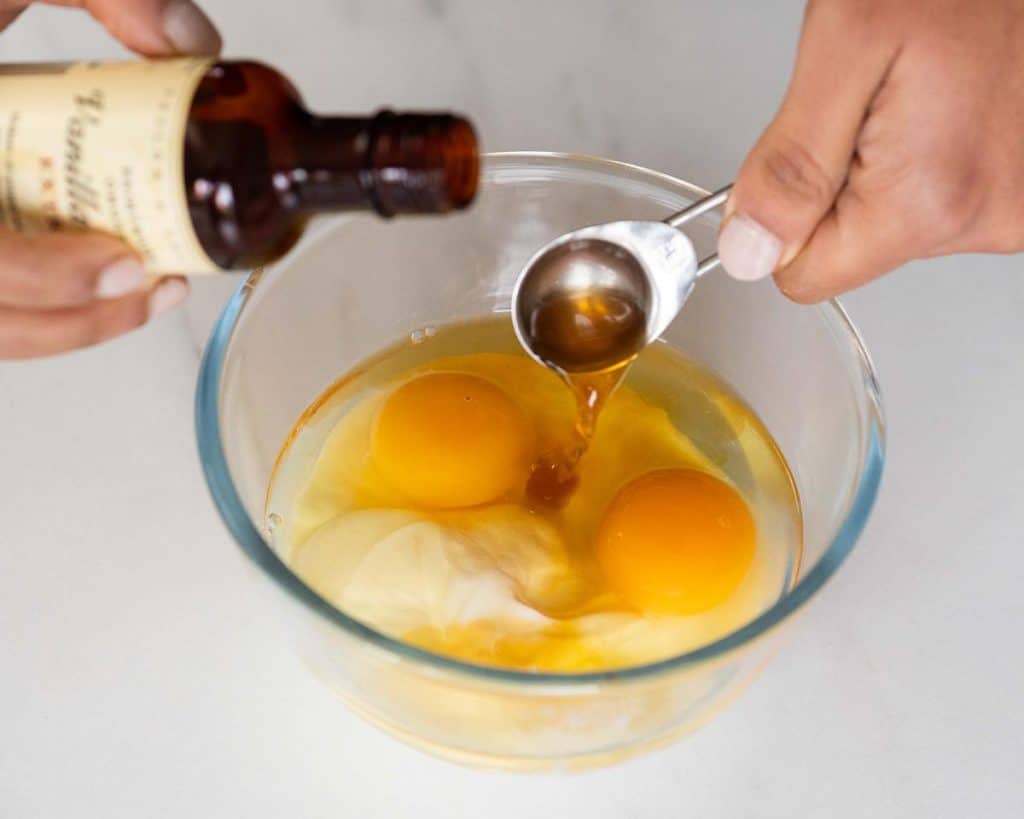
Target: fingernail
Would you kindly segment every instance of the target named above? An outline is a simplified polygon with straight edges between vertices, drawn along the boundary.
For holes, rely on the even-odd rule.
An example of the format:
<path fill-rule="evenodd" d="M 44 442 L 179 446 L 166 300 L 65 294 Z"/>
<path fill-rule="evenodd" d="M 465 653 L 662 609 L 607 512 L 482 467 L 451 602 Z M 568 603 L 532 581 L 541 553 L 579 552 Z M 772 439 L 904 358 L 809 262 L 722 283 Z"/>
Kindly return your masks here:
<path fill-rule="evenodd" d="M 97 280 L 95 294 L 98 299 L 111 299 L 123 296 L 143 289 L 146 283 L 146 275 L 140 262 L 132 257 L 124 257 L 113 262 L 101 271 Z"/>
<path fill-rule="evenodd" d="M 727 222 L 719 237 L 718 246 L 719 257 L 726 270 L 733 278 L 744 281 L 756 281 L 769 275 L 776 269 L 782 253 L 783 245 L 780 239 L 750 217 L 742 213 L 734 216 Z"/>
<path fill-rule="evenodd" d="M 149 315 L 152 317 L 172 309 L 183 301 L 188 292 L 188 286 L 181 278 L 166 279 L 158 284 L 150 295 L 149 300 Z"/>
<path fill-rule="evenodd" d="M 175 49 L 183 54 L 212 55 L 219 53 L 222 43 L 220 35 L 210 20 L 199 7 L 189 0 L 170 0 L 165 7 L 163 15 L 163 25 L 164 35 Z"/>

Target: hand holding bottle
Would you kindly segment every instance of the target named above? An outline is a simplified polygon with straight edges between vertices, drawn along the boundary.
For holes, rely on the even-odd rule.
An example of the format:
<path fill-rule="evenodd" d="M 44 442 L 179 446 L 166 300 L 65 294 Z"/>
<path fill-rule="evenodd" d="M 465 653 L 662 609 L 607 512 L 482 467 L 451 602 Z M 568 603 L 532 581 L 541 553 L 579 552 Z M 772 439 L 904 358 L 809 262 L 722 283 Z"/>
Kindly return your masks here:
<path fill-rule="evenodd" d="M 0 360 L 38 357 L 87 346 L 117 336 L 145 323 L 152 316 L 178 304 L 188 292 L 184 278 L 166 277 L 151 285 L 133 250 L 116 239 L 101 235 L 62 233 L 28 236 L 0 228 Z M 145 56 L 218 53 L 221 43 L 219 34 L 199 8 L 187 0 L 50 0 L 49 5 L 83 7 L 126 46 Z M 32 0 L 0 0 L 0 28 L 9 25 Z"/>

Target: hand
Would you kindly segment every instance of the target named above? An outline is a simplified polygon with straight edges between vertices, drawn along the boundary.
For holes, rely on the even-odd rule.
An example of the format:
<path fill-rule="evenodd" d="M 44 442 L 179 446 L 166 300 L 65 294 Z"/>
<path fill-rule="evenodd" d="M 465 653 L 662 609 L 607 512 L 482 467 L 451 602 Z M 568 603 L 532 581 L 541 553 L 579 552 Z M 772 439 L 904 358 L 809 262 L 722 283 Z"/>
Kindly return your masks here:
<path fill-rule="evenodd" d="M 149 318 L 180 303 L 188 292 L 184 278 L 166 277 L 150 287 L 142 266 L 130 247 L 108 236 L 77 234 L 53 234 L 30 237 L 0 229 L 0 359 L 35 358 L 87 346 L 124 333 L 145 323 Z M 187 0 L 41 0 L 51 5 L 83 7 L 126 46 L 146 56 L 218 53 L 221 43 L 217 31 L 197 6 Z M 0 30 L 10 24 L 33 0 L 0 0 Z"/>
<path fill-rule="evenodd" d="M 781 291 L 798 302 L 816 302 L 863 284 L 910 260 L 962 252 L 1015 252 L 1024 249 L 1024 27 L 1024 0 L 809 0 L 795 70 L 780 110 L 744 163 L 727 206 L 718 248 L 725 268 L 736 278 L 751 280 L 773 273 Z"/>

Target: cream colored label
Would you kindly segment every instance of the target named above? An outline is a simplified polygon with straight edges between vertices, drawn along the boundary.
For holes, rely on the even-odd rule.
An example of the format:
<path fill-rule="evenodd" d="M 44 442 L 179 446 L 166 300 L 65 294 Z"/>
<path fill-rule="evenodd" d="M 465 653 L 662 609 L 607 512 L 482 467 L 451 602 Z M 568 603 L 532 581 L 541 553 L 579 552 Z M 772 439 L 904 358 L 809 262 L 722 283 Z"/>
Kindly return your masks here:
<path fill-rule="evenodd" d="M 188 212 L 183 169 L 185 127 L 189 106 L 197 85 L 212 61 L 208 59 L 185 58 L 129 63 L 89 63 L 0 67 L 0 224 L 22 233 L 68 230 L 108 232 L 122 238 L 136 249 L 151 273 L 188 273 L 220 270 L 204 252 L 195 235 Z"/>

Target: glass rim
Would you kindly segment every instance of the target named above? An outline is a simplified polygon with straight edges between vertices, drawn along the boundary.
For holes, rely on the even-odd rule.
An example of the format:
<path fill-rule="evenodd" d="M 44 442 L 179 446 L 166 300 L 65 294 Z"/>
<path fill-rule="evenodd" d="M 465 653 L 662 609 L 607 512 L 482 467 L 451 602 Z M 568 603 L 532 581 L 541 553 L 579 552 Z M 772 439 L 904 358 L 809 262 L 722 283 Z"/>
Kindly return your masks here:
<path fill-rule="evenodd" d="M 207 485 L 221 518 L 245 555 L 297 602 L 351 636 L 393 656 L 438 672 L 454 673 L 481 681 L 577 691 L 588 686 L 617 682 L 647 680 L 719 658 L 763 636 L 794 614 L 824 585 L 850 553 L 865 526 L 877 496 L 885 458 L 885 424 L 881 398 L 873 363 L 856 327 L 837 299 L 805 309 L 818 310 L 825 322 L 840 332 L 833 334 L 850 355 L 861 376 L 861 394 L 867 404 L 867 437 L 852 499 L 842 522 L 819 561 L 770 607 L 735 630 L 693 650 L 648 664 L 584 673 L 538 672 L 504 668 L 463 661 L 424 649 L 378 631 L 341 611 L 306 585 L 273 550 L 251 521 L 232 479 L 221 439 L 220 396 L 224 363 L 237 326 L 263 270 L 257 269 L 247 276 L 228 301 L 215 324 L 200 364 L 195 401 L 195 420 L 198 451 Z M 486 154 L 482 172 L 485 177 L 497 168 L 549 164 L 559 167 L 628 175 L 699 197 L 707 195 L 706 190 L 669 175 L 615 160 L 552 152 L 504 152 Z"/>

